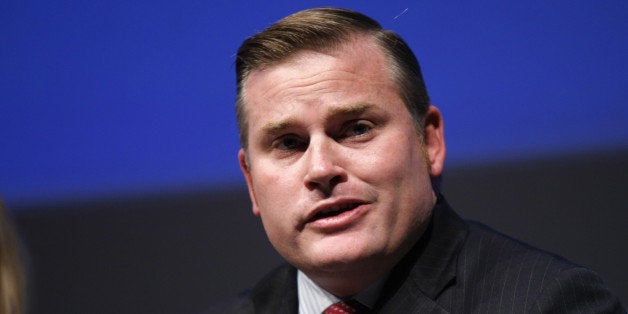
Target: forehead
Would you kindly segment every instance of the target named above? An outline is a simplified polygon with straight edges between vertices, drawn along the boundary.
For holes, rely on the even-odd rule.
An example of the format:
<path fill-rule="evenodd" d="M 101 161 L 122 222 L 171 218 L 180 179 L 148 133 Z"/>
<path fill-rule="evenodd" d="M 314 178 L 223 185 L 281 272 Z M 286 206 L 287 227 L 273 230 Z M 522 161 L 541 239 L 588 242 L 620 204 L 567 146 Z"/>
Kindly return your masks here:
<path fill-rule="evenodd" d="M 396 89 L 394 85 L 388 60 L 381 49 L 372 38 L 363 35 L 351 37 L 346 43 L 331 49 L 327 49 L 323 51 L 311 50 L 302 50 L 295 53 L 285 59 L 271 65 L 257 68 L 250 72 L 243 85 L 242 98 L 247 107 L 256 107 L 260 101 L 271 99 L 277 100 L 285 96 L 292 98 L 306 95 L 313 92 L 318 94 L 333 90 L 337 92 L 343 91 L 348 92 L 358 92 L 349 88 L 371 85 L 392 85 Z"/>

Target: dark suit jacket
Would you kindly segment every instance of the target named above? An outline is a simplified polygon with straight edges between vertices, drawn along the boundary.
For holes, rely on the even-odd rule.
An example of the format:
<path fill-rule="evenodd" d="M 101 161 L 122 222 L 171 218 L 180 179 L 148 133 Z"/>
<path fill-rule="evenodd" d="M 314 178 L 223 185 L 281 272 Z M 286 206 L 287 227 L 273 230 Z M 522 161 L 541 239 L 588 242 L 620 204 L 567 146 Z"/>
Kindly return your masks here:
<path fill-rule="evenodd" d="M 594 313 L 625 313 L 617 297 L 613 295 L 598 276 L 590 270 L 576 265 L 558 256 L 527 245 L 497 232 L 480 223 L 463 221 L 441 197 L 434 209 L 430 225 L 422 237 L 413 248 L 391 272 L 373 312 L 380 313 L 509 313 L 524 312 L 562 313 L 569 312 Z M 243 297 L 229 313 L 298 313 L 296 269 L 289 265 L 283 265 L 267 276 L 251 291 Z"/>

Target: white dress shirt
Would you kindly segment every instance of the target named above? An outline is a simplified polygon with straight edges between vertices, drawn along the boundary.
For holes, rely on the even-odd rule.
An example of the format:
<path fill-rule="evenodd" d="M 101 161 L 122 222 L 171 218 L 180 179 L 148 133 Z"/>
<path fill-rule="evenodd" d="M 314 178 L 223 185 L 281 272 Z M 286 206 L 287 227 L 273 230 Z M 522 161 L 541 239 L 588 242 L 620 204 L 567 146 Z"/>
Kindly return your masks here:
<path fill-rule="evenodd" d="M 309 278 L 309 277 L 299 270 L 297 274 L 298 296 L 299 314 L 321 314 L 326 308 L 335 303 L 340 301 L 341 299 L 323 289 Z M 363 291 L 354 296 L 353 298 L 369 308 L 373 308 L 383 284 L 385 277 L 384 277 Z"/>

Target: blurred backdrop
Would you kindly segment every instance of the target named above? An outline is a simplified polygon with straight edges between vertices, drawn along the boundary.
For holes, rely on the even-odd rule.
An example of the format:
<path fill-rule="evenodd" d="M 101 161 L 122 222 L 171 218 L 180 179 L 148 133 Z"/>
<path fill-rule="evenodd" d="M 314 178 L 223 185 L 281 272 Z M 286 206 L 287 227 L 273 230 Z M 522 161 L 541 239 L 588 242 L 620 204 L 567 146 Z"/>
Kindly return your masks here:
<path fill-rule="evenodd" d="M 496 1 L 273 1 L 19 1 L 9 0 L 0 5 L 0 195 L 16 223 L 29 271 L 29 302 L 32 313 L 192 313 L 247 287 L 280 261 L 266 240 L 258 220 L 250 214 L 248 198 L 235 157 L 239 148 L 234 111 L 234 56 L 241 41 L 287 14 L 312 6 L 342 6 L 363 12 L 404 37 L 418 56 L 432 100 L 444 113 L 448 151 L 444 193 L 463 216 L 484 221 L 500 230 L 594 268 L 628 302 L 627 246 L 628 128 L 628 3 L 624 1 L 527 1 L 523 3 Z"/>

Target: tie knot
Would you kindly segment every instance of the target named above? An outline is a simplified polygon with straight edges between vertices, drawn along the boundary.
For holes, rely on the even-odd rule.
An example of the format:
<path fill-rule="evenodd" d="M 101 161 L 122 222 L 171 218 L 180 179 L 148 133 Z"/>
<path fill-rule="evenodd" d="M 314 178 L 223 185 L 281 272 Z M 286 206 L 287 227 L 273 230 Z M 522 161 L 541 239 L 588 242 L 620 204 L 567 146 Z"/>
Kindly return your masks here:
<path fill-rule="evenodd" d="M 333 304 L 324 310 L 323 314 L 364 314 L 369 313 L 369 308 L 357 301 L 353 299 L 345 300 Z"/>

